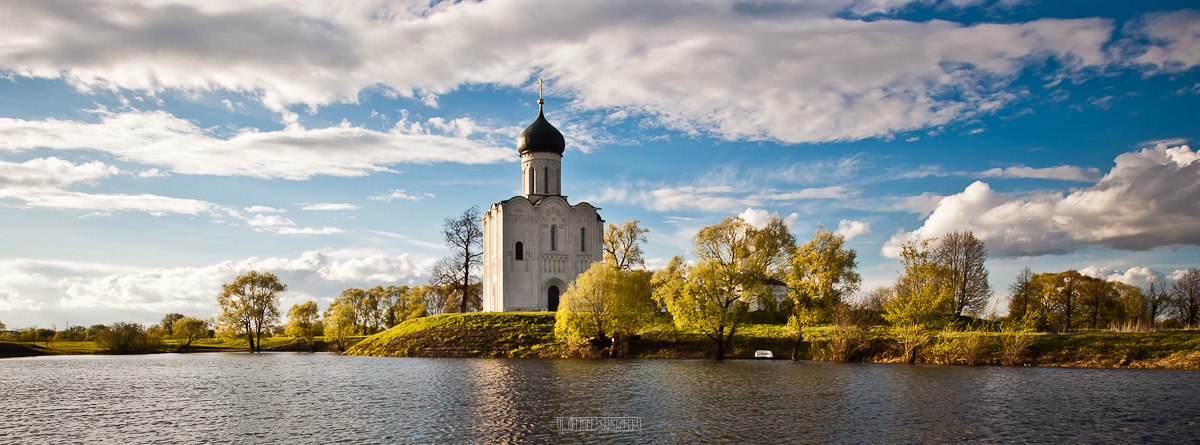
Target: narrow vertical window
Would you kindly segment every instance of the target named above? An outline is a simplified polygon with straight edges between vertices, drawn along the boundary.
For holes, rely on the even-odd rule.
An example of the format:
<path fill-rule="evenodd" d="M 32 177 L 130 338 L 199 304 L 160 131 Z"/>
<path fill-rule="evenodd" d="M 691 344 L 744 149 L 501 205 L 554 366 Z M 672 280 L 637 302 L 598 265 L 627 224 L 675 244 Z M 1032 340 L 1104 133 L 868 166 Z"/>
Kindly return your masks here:
<path fill-rule="evenodd" d="M 550 231 L 550 250 L 557 250 L 556 247 L 556 226 L 551 226 Z"/>
<path fill-rule="evenodd" d="M 586 252 L 586 228 L 581 226 L 580 231 L 580 242 L 581 252 Z"/>
<path fill-rule="evenodd" d="M 543 173 L 544 193 L 546 194 L 550 194 L 549 181 L 548 167 L 544 167 Z"/>
<path fill-rule="evenodd" d="M 515 243 L 515 259 L 518 260 L 523 260 L 523 243 L 519 241 Z"/>

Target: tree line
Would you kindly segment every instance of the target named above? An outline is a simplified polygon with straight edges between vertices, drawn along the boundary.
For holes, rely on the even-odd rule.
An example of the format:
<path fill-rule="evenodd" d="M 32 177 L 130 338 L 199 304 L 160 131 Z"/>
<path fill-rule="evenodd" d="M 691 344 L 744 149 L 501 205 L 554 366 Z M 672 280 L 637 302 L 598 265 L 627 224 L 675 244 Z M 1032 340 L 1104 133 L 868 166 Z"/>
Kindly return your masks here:
<path fill-rule="evenodd" d="M 914 363 L 923 349 L 978 350 L 981 346 L 952 343 L 981 341 L 978 335 L 941 335 L 947 333 L 990 330 L 1000 337 L 1002 353 L 1016 363 L 1031 341 L 1030 333 L 1040 330 L 1066 332 L 1082 329 L 1153 329 L 1163 327 L 1196 327 L 1200 310 L 1200 271 L 1191 267 L 1169 287 L 1161 277 L 1142 288 L 1085 276 L 1076 271 L 1034 274 L 1026 268 L 1009 290 L 1009 316 L 984 318 L 994 294 L 989 282 L 986 245 L 969 231 L 954 231 L 941 237 L 907 242 L 901 248 L 898 276 L 892 285 L 861 293 L 856 250 L 846 247 L 844 236 L 819 227 L 808 241 L 800 244 L 777 216 L 759 229 L 735 216 L 701 229 L 693 239 L 693 261 L 676 255 L 666 266 L 653 272 L 645 271 L 640 245 L 647 231 L 635 220 L 608 226 L 604 240 L 604 260 L 582 273 L 568 288 L 557 313 L 556 332 L 570 347 L 604 349 L 609 356 L 627 355 L 629 338 L 665 318 L 675 329 L 699 333 L 711 342 L 713 357 L 719 360 L 727 354 L 739 330 L 752 319 L 785 321 L 796 337 L 791 357 L 796 360 L 807 331 L 818 325 L 833 325 L 826 352 L 835 359 L 850 360 L 861 355 L 879 331 L 895 344 L 902 361 Z"/>

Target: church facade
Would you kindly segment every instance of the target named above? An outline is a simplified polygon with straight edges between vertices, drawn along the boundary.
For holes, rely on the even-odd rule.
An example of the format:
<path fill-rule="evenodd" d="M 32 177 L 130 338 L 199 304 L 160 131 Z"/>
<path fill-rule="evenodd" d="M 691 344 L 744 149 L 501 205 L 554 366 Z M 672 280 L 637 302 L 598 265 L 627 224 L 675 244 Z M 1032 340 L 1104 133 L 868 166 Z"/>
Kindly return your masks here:
<path fill-rule="evenodd" d="M 595 207 L 585 202 L 572 205 L 562 193 L 561 167 L 565 144 L 564 136 L 545 119 L 542 108 L 544 101 L 539 97 L 539 115 L 518 139 L 518 150 L 521 160 L 521 194 L 493 204 L 483 217 L 483 289 L 482 306 L 484 311 L 519 311 L 556 310 L 561 296 L 571 281 L 595 262 L 601 261 L 604 223 Z"/>

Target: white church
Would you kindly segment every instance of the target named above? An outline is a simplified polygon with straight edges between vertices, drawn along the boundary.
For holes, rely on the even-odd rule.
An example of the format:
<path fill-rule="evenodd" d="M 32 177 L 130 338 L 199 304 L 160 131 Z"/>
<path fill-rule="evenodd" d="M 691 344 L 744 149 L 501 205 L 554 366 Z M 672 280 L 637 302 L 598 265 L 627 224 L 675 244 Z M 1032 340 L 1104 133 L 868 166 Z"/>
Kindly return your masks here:
<path fill-rule="evenodd" d="M 603 260 L 601 250 L 604 225 L 597 208 L 585 202 L 573 206 L 561 192 L 561 162 L 565 147 L 564 136 L 545 119 L 542 109 L 544 100 L 538 97 L 539 113 L 535 121 L 523 131 L 518 140 L 522 177 L 522 194 L 493 204 L 483 217 L 483 286 L 482 307 L 484 311 L 522 311 L 557 310 L 560 297 L 571 281 L 594 263 Z"/>

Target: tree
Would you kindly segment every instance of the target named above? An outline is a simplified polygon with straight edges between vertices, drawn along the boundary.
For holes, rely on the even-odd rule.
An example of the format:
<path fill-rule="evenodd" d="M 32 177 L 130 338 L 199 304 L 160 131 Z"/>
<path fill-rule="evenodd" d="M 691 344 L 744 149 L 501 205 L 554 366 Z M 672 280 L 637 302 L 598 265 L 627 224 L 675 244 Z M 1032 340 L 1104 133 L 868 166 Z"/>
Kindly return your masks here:
<path fill-rule="evenodd" d="M 7 329 L 6 325 L 2 322 L 0 322 L 0 331 L 6 330 Z"/>
<path fill-rule="evenodd" d="M 719 223 L 701 229 L 694 239 L 697 262 L 694 266 L 687 266 L 680 257 L 673 258 L 669 266 L 654 274 L 655 299 L 670 312 L 677 327 L 695 329 L 714 342 L 716 360 L 722 360 L 729 347 L 739 326 L 743 323 L 750 303 L 756 299 L 771 298 L 767 286 L 768 278 L 780 276 L 794 247 L 794 240 L 781 220 L 776 216 L 762 229 L 756 229 L 739 217 L 730 217 Z"/>
<path fill-rule="evenodd" d="M 377 286 L 367 291 L 379 295 L 383 312 L 383 328 L 390 328 L 407 320 L 424 316 L 426 311 L 424 300 L 417 290 L 406 286 L 389 286 L 385 287 Z"/>
<path fill-rule="evenodd" d="M 248 340 L 250 352 L 259 352 L 262 333 L 269 330 L 270 326 L 279 320 L 279 295 L 287 290 L 287 286 L 279 281 L 278 277 L 272 273 L 252 270 L 238 277 L 233 282 L 227 283 L 217 300 L 222 310 L 219 318 L 229 331 L 244 334 Z"/>
<path fill-rule="evenodd" d="M 792 360 L 797 360 L 799 348 L 803 340 L 803 329 L 816 320 L 813 311 L 822 311 L 827 312 L 841 301 L 843 297 L 857 291 L 861 283 L 861 277 L 856 271 L 857 266 L 856 251 L 845 247 L 845 237 L 820 227 L 809 242 L 796 248 L 789 261 L 790 266 L 786 278 L 793 309 L 788 323 L 797 330 L 797 339 L 792 352 Z"/>
<path fill-rule="evenodd" d="M 981 314 L 986 308 L 992 294 L 985 265 L 987 254 L 986 246 L 969 231 L 954 231 L 940 238 L 933 252 L 933 259 L 947 270 L 954 289 L 954 296 L 951 308 L 952 315 L 959 316 Z"/>
<path fill-rule="evenodd" d="M 927 249 L 929 240 L 919 243 L 907 243 L 902 247 L 901 260 L 903 271 L 894 288 L 892 298 L 884 304 L 884 318 L 890 325 L 889 329 L 903 349 L 903 360 L 908 363 L 914 363 L 917 357 L 917 351 L 932 339 L 932 329 L 945 321 L 947 315 L 952 312 L 947 309 L 953 304 L 954 287 L 950 279 L 950 272 L 941 263 L 932 260 Z"/>
<path fill-rule="evenodd" d="M 154 343 L 147 337 L 145 329 L 142 325 L 134 323 L 117 322 L 105 328 L 97 337 L 96 342 L 102 349 L 115 354 L 125 354 L 147 352 L 153 349 Z"/>
<path fill-rule="evenodd" d="M 1049 321 L 1059 327 L 1059 332 L 1070 332 L 1072 328 L 1073 316 L 1077 314 L 1079 287 L 1081 283 L 1090 278 L 1082 275 L 1074 269 L 1051 275 L 1049 285 L 1044 287 L 1044 292 L 1047 296 Z"/>
<path fill-rule="evenodd" d="M 556 335 L 569 340 L 589 340 L 596 345 L 605 344 L 611 337 L 610 357 L 624 357 L 628 351 L 628 337 L 634 334 L 652 320 L 656 307 L 652 297 L 650 273 L 643 270 L 624 270 L 609 262 L 595 263 L 575 279 L 564 294 L 556 315 Z"/>
<path fill-rule="evenodd" d="M 315 345 L 314 338 L 321 333 L 322 324 L 318 318 L 319 314 L 317 304 L 312 300 L 299 304 L 293 305 L 288 312 L 288 322 L 285 328 L 285 333 L 290 336 L 302 339 L 305 343 L 309 345 L 310 351 L 315 352 Z"/>
<path fill-rule="evenodd" d="M 1147 298 L 1146 305 L 1146 319 L 1151 330 L 1155 329 L 1155 324 L 1158 317 L 1162 315 L 1169 302 L 1169 296 L 1166 281 L 1163 277 L 1155 275 L 1148 279 L 1145 293 Z"/>
<path fill-rule="evenodd" d="M 1034 285 L 1032 272 L 1028 267 L 1024 267 L 1015 279 L 1014 283 L 1009 288 L 1009 319 L 1016 321 L 1023 320 L 1030 313 L 1031 303 L 1036 297 L 1036 289 Z"/>
<path fill-rule="evenodd" d="M 1200 268 L 1190 267 L 1175 282 L 1171 287 L 1170 295 L 1178 314 L 1180 322 L 1186 324 L 1189 328 L 1196 327 L 1198 318 L 1200 314 Z"/>
<path fill-rule="evenodd" d="M 603 238 L 603 261 L 622 269 L 631 270 L 636 267 L 644 267 L 643 252 L 639 243 L 646 243 L 646 234 L 650 230 L 640 227 L 638 219 L 629 219 L 620 226 L 609 224 Z"/>
<path fill-rule="evenodd" d="M 160 323 L 160 325 L 167 335 L 173 335 L 173 326 L 175 322 L 186 317 L 182 314 L 178 313 L 167 313 L 163 318 Z"/>
<path fill-rule="evenodd" d="M 172 328 L 169 335 L 176 342 L 177 346 L 176 352 L 179 352 L 190 346 L 195 341 L 208 336 L 208 324 L 205 320 L 189 317 L 184 317 L 172 320 Z"/>
<path fill-rule="evenodd" d="M 370 318 L 375 310 L 376 302 L 365 290 L 358 288 L 349 288 L 343 290 L 340 295 L 334 302 L 343 301 L 352 309 L 351 316 L 353 323 L 355 334 L 369 334 L 370 326 Z"/>
<path fill-rule="evenodd" d="M 354 308 L 346 301 L 336 298 L 326 311 L 324 318 L 324 334 L 328 339 L 333 341 L 339 352 L 344 352 L 347 341 L 351 336 L 355 335 L 354 314 Z"/>
<path fill-rule="evenodd" d="M 440 260 L 434 267 L 433 279 L 436 284 L 451 285 L 456 291 L 458 312 L 467 312 L 472 309 L 481 308 L 481 286 L 472 286 L 475 273 L 482 265 L 482 241 L 483 233 L 480 224 L 481 217 L 477 206 L 472 206 L 456 218 L 448 218 L 444 220 L 443 233 L 447 245 L 452 250 L 453 254 Z"/>

